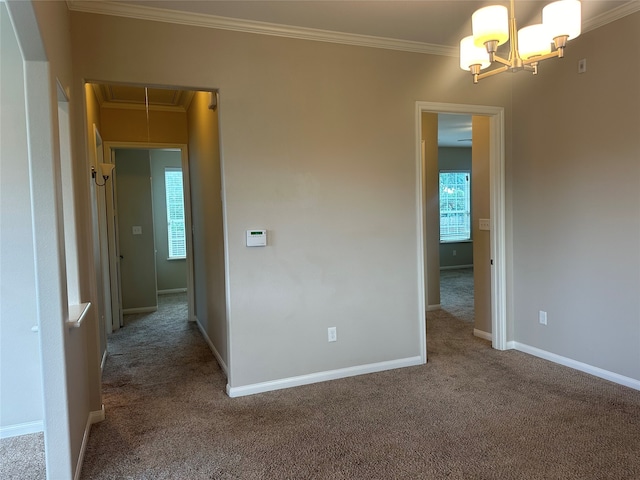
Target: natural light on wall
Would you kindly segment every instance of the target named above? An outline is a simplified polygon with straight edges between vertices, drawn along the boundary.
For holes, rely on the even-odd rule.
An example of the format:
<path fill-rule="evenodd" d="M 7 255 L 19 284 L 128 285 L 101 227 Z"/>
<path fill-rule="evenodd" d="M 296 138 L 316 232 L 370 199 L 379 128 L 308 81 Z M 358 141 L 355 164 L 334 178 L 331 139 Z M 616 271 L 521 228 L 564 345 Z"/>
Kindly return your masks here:
<path fill-rule="evenodd" d="M 514 0 L 510 1 L 510 13 L 506 7 L 497 5 L 481 8 L 472 15 L 472 25 L 473 35 L 463 38 L 460 43 L 460 65 L 462 69 L 470 71 L 475 83 L 484 78 L 506 71 L 514 72 L 524 70 L 537 74 L 539 62 L 548 58 L 563 57 L 567 41 L 577 37 L 581 32 L 581 2 L 577 0 L 560 0 L 545 6 L 542 12 L 542 24 L 531 25 L 518 31 L 515 16 Z M 497 48 L 509 41 L 509 54 L 507 60 L 497 55 Z M 483 73 L 480 71 L 496 64 L 500 65 Z"/>

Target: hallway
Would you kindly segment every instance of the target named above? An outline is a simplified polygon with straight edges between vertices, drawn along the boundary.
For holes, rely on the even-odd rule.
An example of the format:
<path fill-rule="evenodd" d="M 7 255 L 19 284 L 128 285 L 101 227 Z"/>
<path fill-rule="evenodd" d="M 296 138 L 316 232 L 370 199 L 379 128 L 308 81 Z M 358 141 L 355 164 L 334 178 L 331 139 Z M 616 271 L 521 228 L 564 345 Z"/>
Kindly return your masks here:
<path fill-rule="evenodd" d="M 189 452 L 189 445 L 198 439 L 194 437 L 195 425 L 205 420 L 217 400 L 224 400 L 226 380 L 195 323 L 187 321 L 187 309 L 186 294 L 171 294 L 158 296 L 158 311 L 150 314 L 124 315 L 125 326 L 109 337 L 109 354 L 103 374 L 103 401 L 106 411 L 106 420 L 93 426 L 88 444 L 81 479 L 110 478 L 163 478 L 148 471 L 150 463 L 160 471 L 175 473 L 175 468 L 168 465 L 182 463 Z M 184 474 L 165 478 L 189 478 L 188 469 Z M 176 456 L 159 455 L 158 452 L 171 452 Z"/>

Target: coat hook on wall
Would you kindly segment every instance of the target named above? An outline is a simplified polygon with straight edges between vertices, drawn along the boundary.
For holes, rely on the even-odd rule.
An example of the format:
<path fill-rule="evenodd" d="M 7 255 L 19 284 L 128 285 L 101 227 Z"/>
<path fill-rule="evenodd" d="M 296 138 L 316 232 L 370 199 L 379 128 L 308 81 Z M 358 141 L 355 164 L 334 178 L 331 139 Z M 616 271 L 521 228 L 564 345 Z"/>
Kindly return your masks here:
<path fill-rule="evenodd" d="M 105 163 L 101 163 L 97 165 L 99 169 L 104 181 L 103 183 L 98 183 L 97 176 L 98 172 L 94 166 L 91 166 L 91 176 L 94 180 L 95 184 L 98 186 L 102 186 L 106 185 L 106 183 L 115 167 L 115 164 Z"/>

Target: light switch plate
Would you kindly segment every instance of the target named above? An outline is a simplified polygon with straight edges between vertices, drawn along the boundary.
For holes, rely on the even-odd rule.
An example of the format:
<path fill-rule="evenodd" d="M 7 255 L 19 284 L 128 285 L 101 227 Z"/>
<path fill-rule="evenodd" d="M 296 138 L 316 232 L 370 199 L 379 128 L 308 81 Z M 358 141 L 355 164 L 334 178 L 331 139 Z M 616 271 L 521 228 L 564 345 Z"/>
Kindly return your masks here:
<path fill-rule="evenodd" d="M 135 235 L 141 235 L 142 233 L 142 227 L 140 226 L 133 226 L 132 229 L 132 234 Z"/>
<path fill-rule="evenodd" d="M 490 219 L 479 219 L 479 229 L 489 231 L 490 229 Z"/>

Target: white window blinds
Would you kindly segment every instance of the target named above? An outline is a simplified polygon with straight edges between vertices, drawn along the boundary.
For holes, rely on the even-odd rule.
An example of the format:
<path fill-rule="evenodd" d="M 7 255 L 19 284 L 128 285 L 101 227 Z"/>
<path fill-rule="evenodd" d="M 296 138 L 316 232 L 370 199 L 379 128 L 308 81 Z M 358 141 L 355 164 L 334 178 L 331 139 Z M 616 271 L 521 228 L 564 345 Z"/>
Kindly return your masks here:
<path fill-rule="evenodd" d="M 183 181 L 181 169 L 169 167 L 165 169 L 165 184 L 168 232 L 168 250 L 170 259 L 186 257 L 185 217 L 184 212 Z"/>

